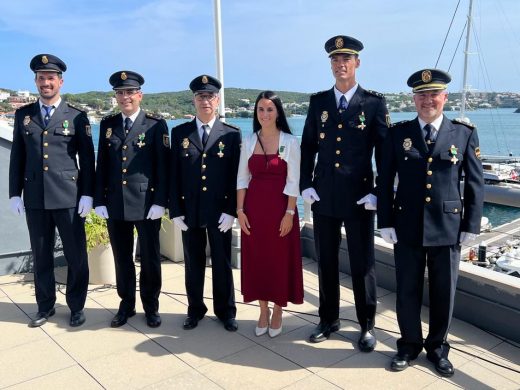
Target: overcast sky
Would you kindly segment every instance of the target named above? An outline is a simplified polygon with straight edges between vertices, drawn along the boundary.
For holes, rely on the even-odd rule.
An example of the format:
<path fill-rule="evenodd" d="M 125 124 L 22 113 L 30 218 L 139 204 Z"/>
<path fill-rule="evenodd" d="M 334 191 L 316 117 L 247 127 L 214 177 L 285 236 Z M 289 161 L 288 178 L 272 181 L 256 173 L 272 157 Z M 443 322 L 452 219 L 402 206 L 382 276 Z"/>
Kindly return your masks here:
<path fill-rule="evenodd" d="M 408 91 L 405 80 L 415 71 L 435 64 L 458 0 L 221 0 L 225 87 L 231 87 L 311 92 L 330 88 L 333 83 L 329 60 L 323 46 L 327 39 L 338 34 L 350 35 L 362 41 L 366 48 L 360 53 L 361 65 L 357 74 L 358 81 L 366 88 L 386 92 Z M 184 90 L 195 76 L 205 73 L 216 75 L 214 0 L 25 0 L 13 1 L 3 0 L 0 4 L 0 88 L 36 90 L 28 62 L 38 53 L 50 53 L 58 56 L 68 64 L 63 92 L 106 91 L 110 89 L 108 78 L 113 72 L 126 69 L 140 72 L 145 78 L 144 92 L 160 92 Z M 520 91 L 520 0 L 474 0 L 474 21 L 471 52 L 480 52 L 470 58 L 470 86 L 479 91 Z M 469 0 L 461 0 L 445 50 L 438 67 L 447 71 L 466 20 Z M 462 89 L 463 38 L 450 71 L 454 78 L 449 90 L 456 91 Z"/>

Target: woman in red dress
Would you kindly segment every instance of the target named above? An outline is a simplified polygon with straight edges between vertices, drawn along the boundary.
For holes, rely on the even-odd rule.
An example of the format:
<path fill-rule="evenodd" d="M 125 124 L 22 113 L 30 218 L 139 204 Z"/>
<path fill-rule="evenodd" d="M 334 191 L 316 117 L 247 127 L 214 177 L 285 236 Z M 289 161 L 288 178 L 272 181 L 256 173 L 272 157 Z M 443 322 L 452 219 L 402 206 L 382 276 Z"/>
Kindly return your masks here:
<path fill-rule="evenodd" d="M 259 300 L 260 314 L 255 333 L 258 337 L 268 332 L 271 337 L 275 337 L 282 332 L 282 309 L 289 302 L 296 304 L 303 304 L 303 285 L 299 222 L 296 206 L 296 201 L 299 191 L 300 148 L 298 139 L 291 134 L 280 98 L 273 91 L 263 91 L 256 100 L 254 113 L 253 134 L 243 140 L 237 182 L 237 209 L 238 219 L 241 229 L 241 280 L 242 292 L 245 302 Z M 274 303 L 272 317 L 270 317 L 269 301 Z"/>

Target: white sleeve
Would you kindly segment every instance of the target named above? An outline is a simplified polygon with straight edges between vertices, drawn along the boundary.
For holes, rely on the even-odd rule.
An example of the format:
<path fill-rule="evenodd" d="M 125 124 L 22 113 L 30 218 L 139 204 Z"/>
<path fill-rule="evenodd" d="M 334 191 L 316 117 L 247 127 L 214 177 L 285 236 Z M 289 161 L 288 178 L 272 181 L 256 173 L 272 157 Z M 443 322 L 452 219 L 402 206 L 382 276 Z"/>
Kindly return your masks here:
<path fill-rule="evenodd" d="M 251 175 L 248 166 L 249 152 L 249 148 L 250 138 L 245 136 L 242 143 L 240 153 L 240 158 L 238 171 L 237 176 L 237 190 L 242 189 L 247 189 L 251 178 Z"/>
<path fill-rule="evenodd" d="M 300 147 L 298 140 L 295 136 L 290 136 L 287 145 L 287 173 L 286 184 L 283 193 L 289 196 L 298 197 L 299 193 L 300 165 L 301 154 Z"/>

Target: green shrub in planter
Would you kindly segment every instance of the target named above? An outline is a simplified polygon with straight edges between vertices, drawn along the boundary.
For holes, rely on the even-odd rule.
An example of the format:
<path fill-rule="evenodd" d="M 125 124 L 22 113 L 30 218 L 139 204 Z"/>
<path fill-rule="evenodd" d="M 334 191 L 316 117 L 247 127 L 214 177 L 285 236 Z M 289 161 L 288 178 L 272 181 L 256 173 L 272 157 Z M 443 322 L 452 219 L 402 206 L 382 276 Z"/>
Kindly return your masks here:
<path fill-rule="evenodd" d="M 92 210 L 86 217 L 85 222 L 85 226 L 87 246 L 87 252 L 91 252 L 91 249 L 99 245 L 109 245 L 110 243 L 109 237 L 108 233 L 106 220 L 100 217 Z"/>

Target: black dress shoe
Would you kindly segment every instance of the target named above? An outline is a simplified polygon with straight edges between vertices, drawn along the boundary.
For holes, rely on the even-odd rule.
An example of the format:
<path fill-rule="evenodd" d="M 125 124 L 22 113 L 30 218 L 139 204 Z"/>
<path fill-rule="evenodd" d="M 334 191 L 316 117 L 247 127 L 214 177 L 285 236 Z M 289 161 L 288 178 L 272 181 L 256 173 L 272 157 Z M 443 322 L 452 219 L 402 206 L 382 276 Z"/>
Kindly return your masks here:
<path fill-rule="evenodd" d="M 358 345 L 359 349 L 363 352 L 372 352 L 376 346 L 377 342 L 373 328 L 372 329 L 364 330 L 361 333 L 360 337 L 358 341 Z"/>
<path fill-rule="evenodd" d="M 114 317 L 111 322 L 111 327 L 115 328 L 120 327 L 127 323 L 128 318 L 133 317 L 136 313 L 135 309 L 133 310 L 128 312 L 124 311 L 118 311 L 118 312 Z"/>
<path fill-rule="evenodd" d="M 183 327 L 185 330 L 189 330 L 193 329 L 198 326 L 198 321 L 202 319 L 205 316 L 198 316 L 200 317 L 192 316 L 188 315 L 184 321 L 183 326 Z"/>
<path fill-rule="evenodd" d="M 397 353 L 393 358 L 391 364 L 391 370 L 394 371 L 402 371 L 406 369 L 408 367 L 411 360 L 414 360 L 409 354 L 405 353 Z"/>
<path fill-rule="evenodd" d="M 29 327 L 39 327 L 46 323 L 49 317 L 53 316 L 55 314 L 55 310 L 53 307 L 52 309 L 46 312 L 41 311 L 36 314 L 35 318 L 31 319 L 31 320 L 28 324 Z"/>
<path fill-rule="evenodd" d="M 340 328 L 340 323 L 339 319 L 332 322 L 328 322 L 320 321 L 320 322 L 311 335 L 309 339 L 310 343 L 318 343 L 327 340 L 332 332 L 336 332 Z"/>
<path fill-rule="evenodd" d="M 72 312 L 71 313 L 70 321 L 69 323 L 71 327 L 76 327 L 80 326 L 85 323 L 86 319 L 83 310 L 78 311 Z"/>
<path fill-rule="evenodd" d="M 234 332 L 238 330 L 238 325 L 236 320 L 234 319 L 236 318 L 230 318 L 224 321 L 223 321 L 225 329 L 230 332 Z"/>
<path fill-rule="evenodd" d="M 160 326 L 162 322 L 160 315 L 157 313 L 152 313 L 150 314 L 146 314 L 147 325 L 152 328 L 156 328 Z"/>
<path fill-rule="evenodd" d="M 436 371 L 442 376 L 445 377 L 450 377 L 454 375 L 454 369 L 452 363 L 445 357 L 439 357 L 438 355 L 434 354 L 427 354 L 427 359 L 434 363 Z"/>

